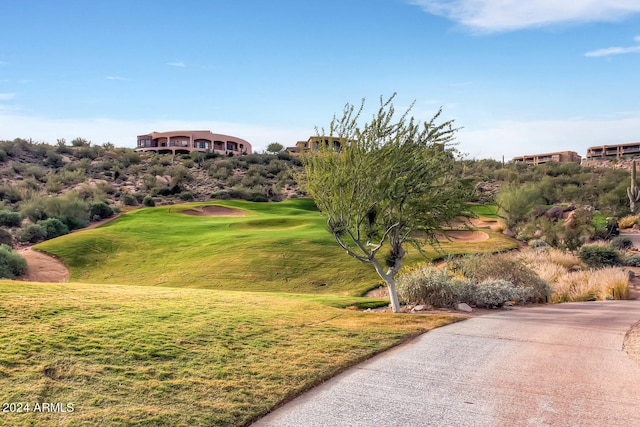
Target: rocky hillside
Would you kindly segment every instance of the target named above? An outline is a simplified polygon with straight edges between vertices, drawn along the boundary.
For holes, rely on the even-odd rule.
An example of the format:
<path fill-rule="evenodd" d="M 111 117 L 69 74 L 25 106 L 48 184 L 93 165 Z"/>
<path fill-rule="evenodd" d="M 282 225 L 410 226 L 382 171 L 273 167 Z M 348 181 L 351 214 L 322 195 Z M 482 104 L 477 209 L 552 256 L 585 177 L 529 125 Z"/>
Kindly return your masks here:
<path fill-rule="evenodd" d="M 112 206 L 124 206 L 142 204 L 146 196 L 147 204 L 166 204 L 181 201 L 234 198 L 261 201 L 275 201 L 302 195 L 293 176 L 300 166 L 298 159 L 291 159 L 287 153 L 271 154 L 255 154 L 235 158 L 209 154 L 197 153 L 175 156 L 150 153 L 139 153 L 127 148 L 115 148 L 109 144 L 94 146 L 88 141 L 76 138 L 69 146 L 62 141 L 57 145 L 36 144 L 20 139 L 12 141 L 0 141 L 0 200 L 4 207 L 15 210 L 25 203 L 46 197 L 59 196 L 71 192 L 76 193 L 82 200 L 103 201 Z"/>

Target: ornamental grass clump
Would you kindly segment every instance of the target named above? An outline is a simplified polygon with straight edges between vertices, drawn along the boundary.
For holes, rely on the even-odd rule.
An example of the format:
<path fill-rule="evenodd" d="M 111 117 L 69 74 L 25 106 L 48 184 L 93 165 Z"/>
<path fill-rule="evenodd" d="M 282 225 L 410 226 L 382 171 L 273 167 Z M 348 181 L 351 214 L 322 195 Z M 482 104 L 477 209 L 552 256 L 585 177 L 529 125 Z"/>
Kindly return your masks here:
<path fill-rule="evenodd" d="M 627 273 L 621 269 L 613 267 L 610 267 L 597 270 L 587 270 L 568 273 L 560 277 L 553 285 L 554 292 L 551 294 L 549 302 L 554 303 L 582 301 L 590 301 L 612 299 L 628 299 L 629 295 L 629 277 Z"/>
<path fill-rule="evenodd" d="M 570 252 L 554 248 L 548 248 L 550 249 L 538 250 L 529 250 L 521 251 L 514 255 L 518 259 L 525 263 L 527 266 L 540 275 L 538 267 L 543 264 L 551 264 L 559 266 L 565 269 L 578 268 L 582 268 L 582 263 L 578 257 Z"/>
<path fill-rule="evenodd" d="M 467 290 L 470 285 L 463 280 L 454 276 L 449 270 L 445 269 L 441 270 L 431 265 L 423 264 L 418 265 L 397 278 L 397 290 L 399 298 L 402 302 L 412 304 L 427 304 L 436 307 L 446 307 L 451 306 L 466 299 Z"/>

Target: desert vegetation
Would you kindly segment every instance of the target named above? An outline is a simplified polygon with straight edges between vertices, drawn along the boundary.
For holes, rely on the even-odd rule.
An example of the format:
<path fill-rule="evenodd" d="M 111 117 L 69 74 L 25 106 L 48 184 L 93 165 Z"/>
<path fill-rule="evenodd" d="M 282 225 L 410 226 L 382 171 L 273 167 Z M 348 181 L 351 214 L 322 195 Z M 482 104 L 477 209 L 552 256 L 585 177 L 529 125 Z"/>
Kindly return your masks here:
<path fill-rule="evenodd" d="M 398 286 L 400 297 L 407 304 L 426 304 L 436 307 L 452 307 L 459 303 L 465 303 L 478 307 L 499 307 L 505 304 L 524 304 L 530 302 L 542 302 L 555 303 L 629 298 L 630 273 L 620 267 L 626 259 L 626 265 L 635 265 L 638 254 L 621 254 L 619 250 L 608 244 L 601 243 L 583 246 L 578 254 L 545 246 L 502 254 L 467 255 L 459 258 L 451 258 L 442 266 L 421 264 L 407 270 L 399 277 Z"/>
<path fill-rule="evenodd" d="M 0 317 L 5 321 L 0 352 L 0 401 L 47 400 L 75 402 L 77 411 L 55 421 L 83 424 L 156 425 L 243 425 L 337 371 L 426 330 L 461 319 L 451 315 L 399 315 L 361 311 L 389 306 L 389 298 L 363 296 L 383 283 L 390 270 L 397 279 L 399 303 L 451 308 L 463 302 L 473 307 L 494 308 L 512 304 L 620 299 L 629 297 L 629 273 L 622 268 L 640 266 L 640 257 L 624 237 L 595 242 L 606 234 L 606 217 L 615 216 L 632 228 L 640 218 L 629 208 L 629 171 L 567 165 L 532 166 L 459 160 L 454 149 L 439 149 L 454 131 L 449 122 L 434 129 L 444 132 L 427 145 L 377 144 L 372 133 L 370 157 L 345 151 L 342 167 L 360 175 L 330 173 L 308 194 L 315 195 L 329 182 L 342 193 L 369 187 L 340 217 L 337 205 L 304 198 L 314 184 L 306 173 L 319 163 L 303 163 L 273 143 L 265 153 L 230 158 L 204 153 L 175 156 L 139 153 L 107 144 L 97 146 L 81 138 L 52 145 L 19 140 L 0 142 L 0 277 L 10 279 L 23 275 L 26 264 L 11 246 L 36 244 L 35 249 L 57 256 L 71 269 L 71 283 L 57 285 L 1 281 Z M 418 223 L 387 213 L 431 211 L 449 201 L 439 217 Z M 427 182 L 418 200 L 410 203 L 376 197 L 414 189 Z M 357 254 L 387 268 L 382 274 L 343 252 L 359 244 L 370 251 Z M 104 227 L 70 233 L 91 223 L 118 215 Z M 239 215 L 208 216 L 211 204 Z M 453 200 L 432 198 L 455 187 Z M 11 425 L 29 425 L 27 418 L 10 418 Z M 397 160 L 382 168 L 375 165 L 391 156 Z M 478 233 L 483 239 L 459 239 L 466 233 Z M 402 166 L 411 164 L 416 175 L 403 173 Z M 345 240 L 349 232 L 364 239 Z M 339 161 L 331 152 L 322 153 L 332 161 Z"/>

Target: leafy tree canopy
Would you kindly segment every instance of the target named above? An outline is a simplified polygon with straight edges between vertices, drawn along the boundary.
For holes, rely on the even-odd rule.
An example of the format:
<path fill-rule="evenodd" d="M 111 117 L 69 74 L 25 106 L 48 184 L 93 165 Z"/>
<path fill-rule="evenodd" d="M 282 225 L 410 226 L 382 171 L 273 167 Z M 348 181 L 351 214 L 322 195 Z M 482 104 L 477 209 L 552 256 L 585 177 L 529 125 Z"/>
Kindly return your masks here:
<path fill-rule="evenodd" d="M 406 254 L 403 244 L 410 243 L 419 249 L 426 243 L 436 244 L 436 234 L 449 222 L 467 211 L 467 201 L 471 193 L 471 185 L 453 172 L 458 153 L 452 145 L 457 129 L 453 127 L 453 121 L 437 122 L 441 114 L 441 109 L 427 122 L 420 122 L 409 116 L 411 108 L 397 118 L 392 102 L 395 95 L 385 101 L 381 97 L 379 110 L 369 122 L 360 127 L 358 122 L 364 106 L 364 101 L 359 109 L 347 104 L 341 117 L 334 117 L 329 128 L 329 139 L 338 138 L 340 146 L 326 145 L 304 157 L 303 162 L 306 174 L 306 187 L 327 220 L 328 228 L 338 243 L 348 254 L 362 262 L 371 263 L 388 286 L 393 310 L 400 311 L 395 287 L 395 278 Z M 389 249 L 383 261 L 387 269 L 382 265 L 380 252 L 386 245 Z"/>

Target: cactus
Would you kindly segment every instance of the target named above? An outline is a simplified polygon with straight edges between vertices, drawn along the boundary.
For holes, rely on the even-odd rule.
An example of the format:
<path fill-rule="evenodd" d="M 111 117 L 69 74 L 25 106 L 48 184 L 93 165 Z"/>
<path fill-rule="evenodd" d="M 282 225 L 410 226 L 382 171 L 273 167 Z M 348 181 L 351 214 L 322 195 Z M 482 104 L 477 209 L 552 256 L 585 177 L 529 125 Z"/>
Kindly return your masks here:
<path fill-rule="evenodd" d="M 637 211 L 637 205 L 640 200 L 640 189 L 636 185 L 636 160 L 633 160 L 632 167 L 631 182 L 631 186 L 627 188 L 627 194 L 630 201 L 630 207 L 631 213 L 635 215 Z"/>

